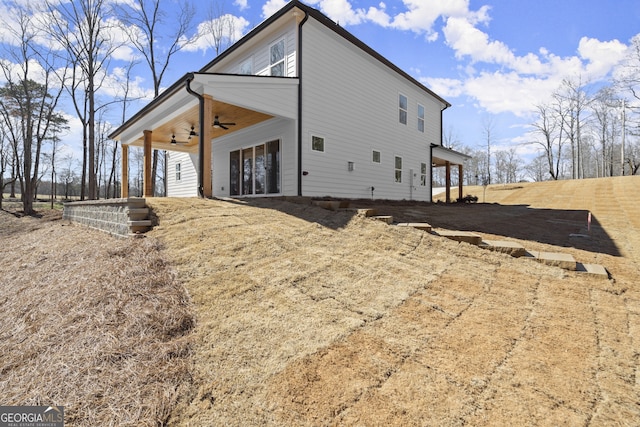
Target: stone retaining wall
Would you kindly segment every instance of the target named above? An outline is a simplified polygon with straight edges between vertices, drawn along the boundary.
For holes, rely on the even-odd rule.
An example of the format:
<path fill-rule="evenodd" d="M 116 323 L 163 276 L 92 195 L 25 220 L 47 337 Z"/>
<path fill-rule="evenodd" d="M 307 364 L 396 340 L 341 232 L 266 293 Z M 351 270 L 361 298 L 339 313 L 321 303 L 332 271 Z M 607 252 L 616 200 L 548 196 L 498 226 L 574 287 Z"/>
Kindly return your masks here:
<path fill-rule="evenodd" d="M 146 229 L 151 224 L 148 218 L 148 210 L 146 207 L 144 198 L 123 198 L 119 199 L 111 199 L 83 201 L 64 203 L 63 219 L 69 220 L 75 222 L 119 236 L 128 236 Z"/>

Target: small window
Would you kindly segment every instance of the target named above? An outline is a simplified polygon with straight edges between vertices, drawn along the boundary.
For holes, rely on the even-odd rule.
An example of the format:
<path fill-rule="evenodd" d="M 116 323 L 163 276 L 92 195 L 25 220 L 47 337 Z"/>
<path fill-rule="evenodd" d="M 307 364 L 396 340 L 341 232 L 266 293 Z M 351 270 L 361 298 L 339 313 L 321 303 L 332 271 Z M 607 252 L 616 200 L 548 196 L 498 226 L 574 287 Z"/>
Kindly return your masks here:
<path fill-rule="evenodd" d="M 426 186 L 427 184 L 427 164 L 425 163 L 421 163 L 421 170 L 420 185 L 422 186 Z"/>
<path fill-rule="evenodd" d="M 311 147 L 313 151 L 325 152 L 324 151 L 324 142 L 325 142 L 323 137 L 316 136 L 312 136 Z"/>
<path fill-rule="evenodd" d="M 407 124 L 408 110 L 408 102 L 407 97 L 401 94 L 399 96 L 399 122 L 406 125 Z"/>
<path fill-rule="evenodd" d="M 425 125 L 425 110 L 423 105 L 418 104 L 418 131 L 424 133 Z"/>
<path fill-rule="evenodd" d="M 175 173 L 176 181 L 181 181 L 181 163 L 176 163 L 175 168 Z"/>
<path fill-rule="evenodd" d="M 372 161 L 375 163 L 380 163 L 381 161 L 381 154 L 379 151 L 373 150 L 372 155 Z"/>
<path fill-rule="evenodd" d="M 402 158 L 397 156 L 395 158 L 395 182 L 397 183 L 401 183 L 402 181 Z"/>
<path fill-rule="evenodd" d="M 284 38 L 274 44 L 270 47 L 270 76 L 285 76 L 285 58 L 284 49 L 285 51 Z"/>
<path fill-rule="evenodd" d="M 252 75 L 253 73 L 253 63 L 252 59 L 248 59 L 250 60 L 247 60 L 241 64 L 239 70 L 239 74 L 244 75 Z"/>

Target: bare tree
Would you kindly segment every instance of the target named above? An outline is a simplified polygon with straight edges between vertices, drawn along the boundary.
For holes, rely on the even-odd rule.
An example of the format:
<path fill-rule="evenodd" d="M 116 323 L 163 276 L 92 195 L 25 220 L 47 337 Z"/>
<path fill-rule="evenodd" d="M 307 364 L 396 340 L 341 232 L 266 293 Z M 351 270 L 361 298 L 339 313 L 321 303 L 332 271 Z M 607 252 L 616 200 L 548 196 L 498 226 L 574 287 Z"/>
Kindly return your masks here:
<path fill-rule="evenodd" d="M 14 61 L 13 67 L 7 60 L 0 67 L 7 83 L 0 90 L 0 116 L 13 146 L 14 155 L 16 159 L 16 175 L 21 182 L 23 209 L 26 215 L 34 215 L 33 201 L 40 176 L 40 165 L 43 143 L 58 132 L 60 126 L 65 124 L 66 120 L 56 111 L 58 102 L 63 91 L 63 82 L 54 71 L 56 67 L 51 56 L 46 56 L 50 52 L 38 48 L 36 41 L 39 35 L 37 28 L 33 23 L 31 11 L 27 8 L 13 8 L 12 13 L 17 26 L 8 26 L 16 44 L 6 48 L 6 58 Z M 38 81 L 33 80 L 36 75 Z"/>
<path fill-rule="evenodd" d="M 574 179 L 584 178 L 584 166 L 582 162 L 582 133 L 586 120 L 587 109 L 590 102 L 588 95 L 585 90 L 585 86 L 580 76 L 577 80 L 569 79 L 563 80 L 562 87 L 555 95 L 558 105 L 563 111 L 559 112 L 563 120 L 563 130 L 571 145 L 572 177 Z"/>
<path fill-rule="evenodd" d="M 196 10 L 190 1 L 182 1 L 176 15 L 167 16 L 162 7 L 162 0 L 133 0 L 131 4 L 123 3 L 117 7 L 116 12 L 131 42 L 142 55 L 152 75 L 154 87 L 154 98 L 159 95 L 163 77 L 173 56 L 190 43 L 195 43 L 198 39 L 186 37 L 191 30 Z M 158 173 L 158 150 L 153 150 L 152 172 L 152 193 L 156 194 L 156 177 Z"/>
<path fill-rule="evenodd" d="M 559 179 L 563 149 L 565 141 L 564 136 L 564 112 L 561 102 L 556 98 L 556 103 L 551 105 L 545 105 L 541 104 L 536 106 L 537 120 L 532 124 L 533 130 L 533 135 L 538 137 L 531 142 L 537 144 L 542 148 L 549 175 L 553 180 Z"/>
<path fill-rule="evenodd" d="M 107 21 L 103 20 L 106 11 L 105 0 L 75 0 L 71 2 L 57 2 L 50 0 L 45 0 L 48 11 L 48 29 L 53 38 L 64 47 L 72 63 L 81 71 L 73 86 L 77 89 L 72 92 L 78 115 L 86 129 L 87 153 L 86 169 L 88 173 L 87 197 L 92 200 L 97 198 L 97 184 L 95 162 L 96 96 L 100 86 L 100 80 L 106 71 L 111 54 L 118 47 L 111 37 Z"/>
<path fill-rule="evenodd" d="M 492 184 L 491 171 L 491 148 L 493 141 L 495 137 L 495 123 L 493 119 L 489 117 L 483 120 L 483 134 L 485 139 L 486 153 L 486 171 L 485 180 L 486 184 Z"/>
<path fill-rule="evenodd" d="M 224 13 L 224 2 L 215 1 L 210 3 L 207 13 L 207 20 L 202 25 L 213 49 L 215 50 L 216 57 L 229 46 L 235 42 L 235 21 L 234 16 Z"/>

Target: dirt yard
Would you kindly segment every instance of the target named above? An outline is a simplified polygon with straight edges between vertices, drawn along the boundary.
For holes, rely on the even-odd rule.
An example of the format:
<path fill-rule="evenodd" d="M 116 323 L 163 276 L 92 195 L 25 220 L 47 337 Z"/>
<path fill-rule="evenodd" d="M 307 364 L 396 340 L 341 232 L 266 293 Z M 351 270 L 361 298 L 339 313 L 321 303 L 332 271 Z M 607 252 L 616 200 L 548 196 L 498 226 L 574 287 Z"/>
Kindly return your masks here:
<path fill-rule="evenodd" d="M 397 222 L 424 221 L 441 228 L 476 231 L 484 237 L 520 241 L 527 249 L 571 253 L 579 262 L 603 264 L 612 278 L 596 278 L 488 251 L 412 229 L 392 226 L 347 212 L 335 212 L 307 205 L 275 200 L 228 201 L 187 199 L 150 199 L 160 225 L 147 234 L 175 274 L 176 285 L 184 285 L 190 296 L 196 325 L 190 332 L 189 375 L 182 378 L 179 396 L 173 403 L 168 424 L 186 426 L 221 425 L 254 426 L 279 425 L 640 425 L 640 380 L 637 375 L 640 351 L 640 255 L 640 203 L 634 195 L 640 186 L 640 177 L 621 178 L 464 189 L 487 203 L 456 205 L 359 201 L 356 206 L 375 206 L 381 214 L 392 214 Z M 8 252 L 30 263 L 36 243 L 18 253 L 8 248 L 15 240 L 3 240 L 2 257 Z M 90 251 L 93 244 L 112 240 L 107 236 L 93 233 L 91 243 L 75 238 L 75 251 Z M 85 229 L 55 221 L 42 226 L 45 231 Z M 0 266 L 4 289 L 12 264 Z M 0 381 L 0 396 L 12 386 Z M 57 395 L 57 404 L 65 404 L 64 393 Z M 587 229 L 588 212 L 592 213 L 591 230 Z M 153 395 L 142 400 L 153 406 Z M 76 425 L 91 425 L 78 418 Z"/>

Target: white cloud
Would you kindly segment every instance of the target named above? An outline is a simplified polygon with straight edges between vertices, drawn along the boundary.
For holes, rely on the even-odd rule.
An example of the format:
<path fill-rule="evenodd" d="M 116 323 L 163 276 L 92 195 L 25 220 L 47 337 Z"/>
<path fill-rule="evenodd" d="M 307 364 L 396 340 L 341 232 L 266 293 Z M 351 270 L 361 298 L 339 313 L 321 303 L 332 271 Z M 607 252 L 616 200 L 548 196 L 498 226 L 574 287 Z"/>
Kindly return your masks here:
<path fill-rule="evenodd" d="M 234 2 L 233 4 L 235 5 L 242 11 L 248 8 L 248 4 L 247 0 L 234 0 Z"/>
<path fill-rule="evenodd" d="M 436 93 L 441 96 L 445 98 L 453 97 L 457 97 L 462 95 L 464 90 L 464 84 L 462 80 L 446 78 L 426 78 L 422 79 L 424 84 Z"/>
<path fill-rule="evenodd" d="M 582 37 L 579 43 L 578 50 L 579 56 L 588 62 L 585 70 L 588 76 L 595 79 L 601 78 L 607 75 L 612 69 L 615 66 L 622 61 L 627 51 L 627 46 L 617 40 L 602 42 L 594 38 Z"/>
<path fill-rule="evenodd" d="M 226 46 L 240 39 L 245 33 L 250 24 L 244 17 L 239 17 L 229 14 L 225 14 L 213 20 L 200 23 L 197 30 L 197 35 L 192 41 L 183 48 L 188 52 L 198 51 L 200 50 L 204 52 L 216 45 L 215 44 L 212 28 L 224 28 L 223 35 L 222 46 Z"/>
<path fill-rule="evenodd" d="M 288 0 L 269 0 L 262 6 L 262 15 L 265 19 L 269 17 L 278 11 L 288 3 Z"/>

